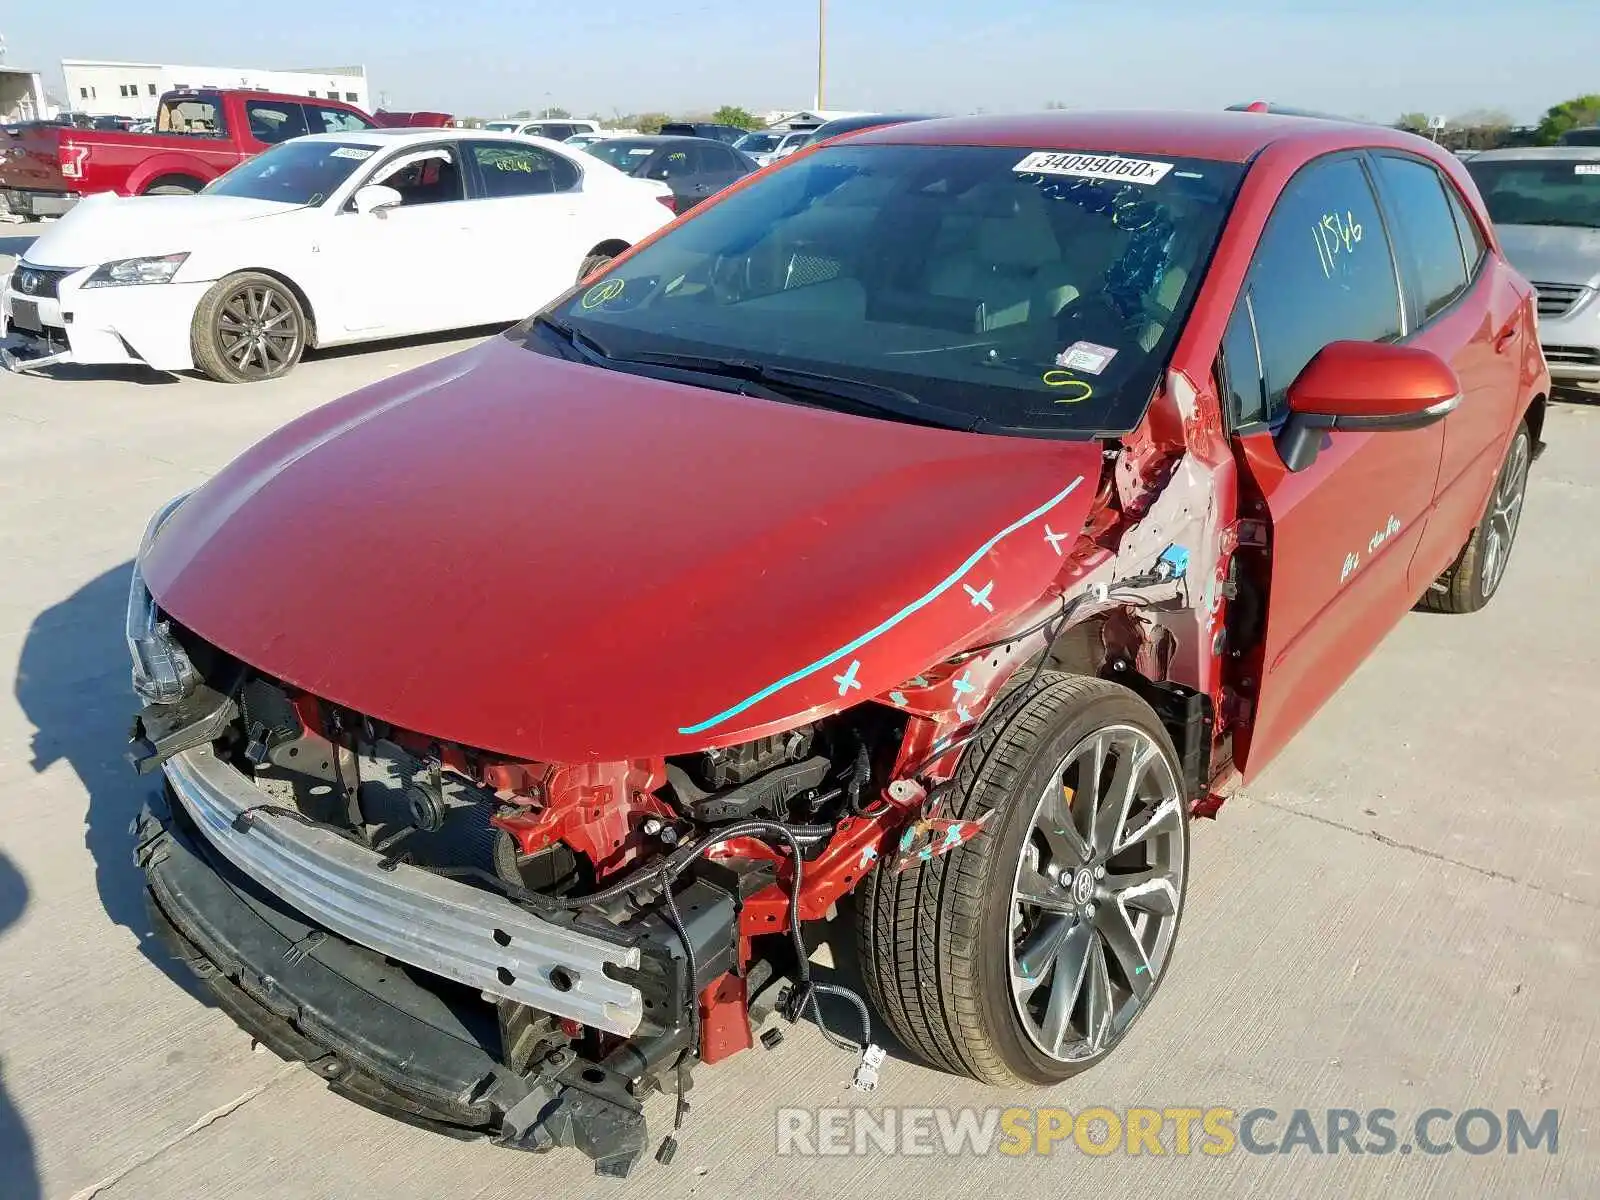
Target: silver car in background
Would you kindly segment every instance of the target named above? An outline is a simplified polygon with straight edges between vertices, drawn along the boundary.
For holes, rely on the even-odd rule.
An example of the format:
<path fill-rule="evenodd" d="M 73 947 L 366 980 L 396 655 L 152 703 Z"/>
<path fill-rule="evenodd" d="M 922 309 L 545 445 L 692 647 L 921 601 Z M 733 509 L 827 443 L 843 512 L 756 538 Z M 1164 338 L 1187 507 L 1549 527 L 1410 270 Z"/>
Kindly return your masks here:
<path fill-rule="evenodd" d="M 1506 255 L 1537 291 L 1539 336 L 1554 383 L 1600 385 L 1600 145 L 1485 150 L 1465 165 L 1482 193 Z"/>

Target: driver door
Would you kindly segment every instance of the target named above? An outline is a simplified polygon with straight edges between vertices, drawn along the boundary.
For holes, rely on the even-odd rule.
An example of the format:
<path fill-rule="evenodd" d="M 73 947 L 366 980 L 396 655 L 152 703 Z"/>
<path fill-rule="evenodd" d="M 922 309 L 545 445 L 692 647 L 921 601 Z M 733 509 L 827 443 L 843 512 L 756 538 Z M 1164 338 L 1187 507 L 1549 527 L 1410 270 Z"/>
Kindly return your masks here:
<path fill-rule="evenodd" d="M 1226 334 L 1223 351 L 1234 446 L 1244 475 L 1240 492 L 1260 496 L 1270 528 L 1266 611 L 1252 728 L 1235 748 L 1235 760 L 1252 779 L 1330 697 L 1417 600 L 1408 570 L 1426 529 L 1437 488 L 1445 431 L 1442 423 L 1410 431 L 1330 431 L 1310 467 L 1291 473 L 1279 455 L 1273 437 L 1286 418 L 1288 386 L 1322 347 L 1337 340 L 1398 341 L 1409 333 L 1398 282 L 1400 271 L 1366 168 L 1357 154 L 1321 158 L 1299 171 L 1280 196 L 1257 249 Z"/>

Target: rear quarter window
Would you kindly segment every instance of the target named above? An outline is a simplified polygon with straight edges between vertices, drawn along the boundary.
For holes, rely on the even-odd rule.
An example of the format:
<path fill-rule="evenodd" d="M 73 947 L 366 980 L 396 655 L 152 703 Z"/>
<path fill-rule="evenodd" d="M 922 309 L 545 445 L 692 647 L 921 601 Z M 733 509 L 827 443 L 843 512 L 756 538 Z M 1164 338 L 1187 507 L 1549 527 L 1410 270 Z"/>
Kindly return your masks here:
<path fill-rule="evenodd" d="M 1445 183 L 1435 167 L 1416 159 L 1381 154 L 1375 158 L 1377 172 L 1395 219 L 1397 239 L 1402 258 L 1409 263 L 1416 284 L 1419 315 L 1425 320 L 1443 310 L 1466 288 L 1467 276 L 1458 227 L 1445 192 Z"/>

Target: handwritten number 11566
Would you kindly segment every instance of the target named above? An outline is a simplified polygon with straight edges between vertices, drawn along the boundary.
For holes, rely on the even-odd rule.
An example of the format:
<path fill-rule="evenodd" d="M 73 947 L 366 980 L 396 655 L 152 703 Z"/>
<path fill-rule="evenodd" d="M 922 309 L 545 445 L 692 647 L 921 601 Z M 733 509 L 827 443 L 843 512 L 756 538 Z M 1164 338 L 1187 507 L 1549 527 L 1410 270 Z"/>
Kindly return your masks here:
<path fill-rule="evenodd" d="M 1363 232 L 1362 227 L 1348 210 L 1345 214 L 1331 213 L 1325 214 L 1312 228 L 1321 266 L 1326 278 L 1332 276 L 1337 256 L 1352 253 L 1354 248 L 1362 239 Z"/>

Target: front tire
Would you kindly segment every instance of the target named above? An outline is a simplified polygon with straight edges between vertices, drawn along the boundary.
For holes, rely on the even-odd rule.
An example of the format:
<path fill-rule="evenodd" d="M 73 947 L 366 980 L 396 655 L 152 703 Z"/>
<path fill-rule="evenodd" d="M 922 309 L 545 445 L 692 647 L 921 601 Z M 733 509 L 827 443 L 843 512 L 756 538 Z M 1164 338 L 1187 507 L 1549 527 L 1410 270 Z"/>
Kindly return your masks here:
<path fill-rule="evenodd" d="M 862 968 L 873 1003 L 900 1039 L 931 1065 L 993 1084 L 1052 1084 L 1087 1069 L 1111 1053 L 1154 996 L 1171 958 L 1186 892 L 1189 839 L 1188 805 L 1176 752 L 1157 715 L 1133 692 L 1101 679 L 1047 672 L 1015 715 L 985 731 L 963 754 L 948 815 L 971 820 L 992 812 L 984 832 L 964 846 L 899 873 L 885 860 L 865 879 L 859 909 Z"/>
<path fill-rule="evenodd" d="M 1532 436 L 1525 421 L 1518 426 L 1483 516 L 1455 561 L 1430 587 L 1416 606 L 1426 611 L 1461 614 L 1478 611 L 1488 604 L 1500 587 L 1518 529 L 1532 460 Z"/>
<path fill-rule="evenodd" d="M 300 361 L 307 344 L 309 326 L 305 310 L 292 290 L 275 277 L 257 272 L 239 272 L 216 283 L 198 304 L 191 326 L 192 352 L 196 368 L 217 382 L 234 383 L 260 382 L 284 375 Z"/>

